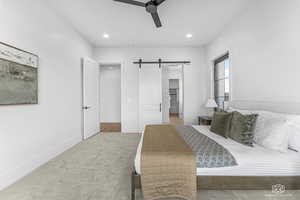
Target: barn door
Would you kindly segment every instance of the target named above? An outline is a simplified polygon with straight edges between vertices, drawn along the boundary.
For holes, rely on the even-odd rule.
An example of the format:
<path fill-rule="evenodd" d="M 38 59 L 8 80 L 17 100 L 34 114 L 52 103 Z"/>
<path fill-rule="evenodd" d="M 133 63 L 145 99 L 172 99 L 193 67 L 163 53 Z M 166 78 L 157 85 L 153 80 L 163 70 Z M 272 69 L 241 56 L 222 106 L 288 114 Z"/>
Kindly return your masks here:
<path fill-rule="evenodd" d="M 139 77 L 139 93 L 140 109 L 139 115 L 140 121 L 139 125 L 140 131 L 144 130 L 145 125 L 154 124 L 162 124 L 162 73 L 161 69 L 158 65 L 152 64 L 154 65 L 145 65 L 140 68 Z"/>

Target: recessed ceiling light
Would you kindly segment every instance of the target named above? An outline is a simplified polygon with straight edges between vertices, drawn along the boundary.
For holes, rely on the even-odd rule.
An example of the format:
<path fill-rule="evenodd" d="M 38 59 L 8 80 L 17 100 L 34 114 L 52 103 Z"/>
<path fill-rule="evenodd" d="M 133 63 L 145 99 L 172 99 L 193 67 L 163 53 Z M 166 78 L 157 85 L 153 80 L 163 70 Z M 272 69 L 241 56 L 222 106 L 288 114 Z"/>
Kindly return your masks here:
<path fill-rule="evenodd" d="M 105 33 L 103 34 L 103 38 L 107 39 L 111 36 L 109 34 Z"/>
<path fill-rule="evenodd" d="M 194 36 L 192 34 L 188 33 L 187 35 L 186 33 L 186 38 L 192 38 Z"/>

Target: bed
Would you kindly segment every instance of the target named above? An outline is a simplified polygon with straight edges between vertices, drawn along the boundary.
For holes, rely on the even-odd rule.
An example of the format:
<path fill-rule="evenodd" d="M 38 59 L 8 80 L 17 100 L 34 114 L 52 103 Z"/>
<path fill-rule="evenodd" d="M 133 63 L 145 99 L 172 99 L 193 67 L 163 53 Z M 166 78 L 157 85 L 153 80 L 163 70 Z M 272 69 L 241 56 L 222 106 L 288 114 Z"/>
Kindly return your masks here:
<path fill-rule="evenodd" d="M 256 145 L 252 148 L 238 143 L 230 139 L 225 139 L 222 137 L 213 133 L 209 130 L 209 126 L 193 126 L 196 130 L 212 139 L 223 146 L 231 152 L 237 161 L 238 165 L 230 167 L 210 168 L 197 168 L 197 176 L 300 176 L 300 157 L 299 153 L 291 150 L 287 153 L 283 153 L 271 150 L 269 150 L 258 145 Z M 142 144 L 142 137 L 138 146 L 137 153 L 135 159 L 135 170 L 137 174 L 141 174 L 140 164 L 140 160 Z"/>
<path fill-rule="evenodd" d="M 300 153 L 290 150 L 286 153 L 283 153 L 267 149 L 258 145 L 254 145 L 254 147 L 249 147 L 238 143 L 230 139 L 225 139 L 222 137 L 211 132 L 208 126 L 193 126 L 193 129 L 208 137 L 228 150 L 234 157 L 238 165 L 225 167 L 207 168 L 197 168 L 197 188 L 200 189 L 227 190 L 231 189 L 240 190 L 258 190 L 262 189 L 271 190 L 273 185 L 280 184 L 291 190 L 296 189 L 300 189 Z M 266 102 L 256 102 L 257 107 L 253 108 L 253 103 L 245 102 L 234 102 L 235 107 L 246 109 L 251 106 L 251 109 L 263 109 L 278 112 L 287 112 L 295 114 L 299 114 L 300 108 L 297 112 L 295 109 L 300 107 L 294 105 L 292 112 L 292 107 L 286 108 L 274 103 Z M 137 149 L 132 176 L 132 200 L 135 198 L 135 189 L 140 188 L 141 187 L 140 180 L 141 167 L 140 166 L 141 153 L 143 137 L 142 137 Z"/>

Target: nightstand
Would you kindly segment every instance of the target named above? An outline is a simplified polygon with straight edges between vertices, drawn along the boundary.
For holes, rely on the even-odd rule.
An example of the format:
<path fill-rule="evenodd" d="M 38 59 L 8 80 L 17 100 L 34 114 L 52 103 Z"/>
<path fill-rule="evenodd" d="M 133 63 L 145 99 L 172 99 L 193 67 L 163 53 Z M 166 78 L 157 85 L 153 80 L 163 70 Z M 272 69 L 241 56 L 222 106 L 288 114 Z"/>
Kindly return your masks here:
<path fill-rule="evenodd" d="M 201 125 L 207 125 L 207 126 L 211 125 L 212 119 L 212 117 L 206 116 L 199 116 L 198 119 L 198 124 Z"/>

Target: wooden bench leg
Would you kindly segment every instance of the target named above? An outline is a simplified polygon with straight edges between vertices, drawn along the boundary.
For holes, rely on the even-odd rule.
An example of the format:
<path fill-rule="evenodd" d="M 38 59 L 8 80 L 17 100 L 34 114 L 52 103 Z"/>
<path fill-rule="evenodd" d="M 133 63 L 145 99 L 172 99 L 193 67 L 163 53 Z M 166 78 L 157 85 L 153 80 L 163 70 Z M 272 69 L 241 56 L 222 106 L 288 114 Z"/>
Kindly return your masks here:
<path fill-rule="evenodd" d="M 132 173 L 131 180 L 131 200 L 135 200 L 135 193 L 136 189 L 135 182 L 135 178 L 136 174 L 134 170 Z"/>

